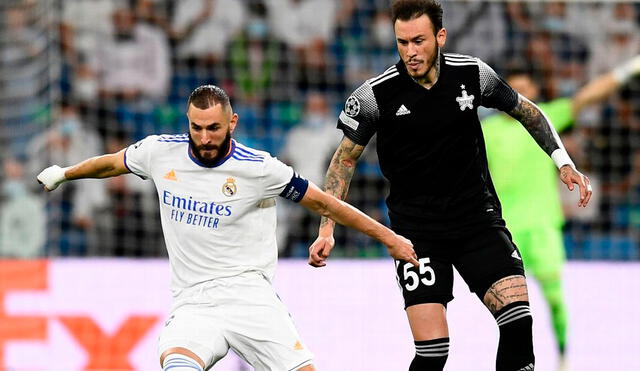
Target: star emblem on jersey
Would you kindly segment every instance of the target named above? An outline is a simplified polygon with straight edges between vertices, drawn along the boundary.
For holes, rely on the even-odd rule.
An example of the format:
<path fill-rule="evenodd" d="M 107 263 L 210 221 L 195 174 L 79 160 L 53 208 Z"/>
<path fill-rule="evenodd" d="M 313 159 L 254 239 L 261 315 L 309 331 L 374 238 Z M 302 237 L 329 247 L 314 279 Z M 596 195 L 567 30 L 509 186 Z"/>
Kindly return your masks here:
<path fill-rule="evenodd" d="M 177 178 L 174 170 L 171 170 L 164 175 L 164 179 L 171 180 L 171 181 L 175 181 L 179 180 Z"/>
<path fill-rule="evenodd" d="M 357 116 L 360 110 L 360 103 L 358 99 L 354 96 L 352 94 L 347 100 L 345 104 L 345 112 L 348 116 L 353 117 Z"/>
<path fill-rule="evenodd" d="M 473 105 L 474 95 L 468 95 L 467 91 L 465 89 L 465 85 L 461 85 L 462 92 L 462 96 L 456 97 L 456 101 L 459 103 L 461 112 L 462 110 L 463 112 L 466 108 L 473 109 Z"/>
<path fill-rule="evenodd" d="M 227 177 L 227 182 L 223 184 L 222 188 L 222 192 L 225 196 L 230 197 L 236 194 L 237 192 L 237 188 L 234 177 L 229 177 L 228 179 Z"/>
<path fill-rule="evenodd" d="M 397 109 L 396 116 L 408 115 L 412 112 L 406 108 L 404 104 L 403 105 L 402 104 L 398 110 Z"/>

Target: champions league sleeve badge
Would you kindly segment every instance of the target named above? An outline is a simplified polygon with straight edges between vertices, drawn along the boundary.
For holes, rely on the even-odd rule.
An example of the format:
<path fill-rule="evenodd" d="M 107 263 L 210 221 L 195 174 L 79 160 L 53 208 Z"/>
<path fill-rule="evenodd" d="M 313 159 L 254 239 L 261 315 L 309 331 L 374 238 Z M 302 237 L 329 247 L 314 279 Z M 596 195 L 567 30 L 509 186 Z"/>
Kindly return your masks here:
<path fill-rule="evenodd" d="M 227 178 L 227 182 L 223 184 L 222 188 L 222 192 L 225 196 L 230 197 L 236 194 L 237 192 L 236 180 L 232 177 L 228 177 L 230 178 Z"/>
<path fill-rule="evenodd" d="M 351 95 L 347 100 L 345 104 L 345 108 L 344 108 L 346 115 L 350 117 L 353 117 L 357 116 L 360 111 L 360 103 L 358 99 L 355 96 Z"/>

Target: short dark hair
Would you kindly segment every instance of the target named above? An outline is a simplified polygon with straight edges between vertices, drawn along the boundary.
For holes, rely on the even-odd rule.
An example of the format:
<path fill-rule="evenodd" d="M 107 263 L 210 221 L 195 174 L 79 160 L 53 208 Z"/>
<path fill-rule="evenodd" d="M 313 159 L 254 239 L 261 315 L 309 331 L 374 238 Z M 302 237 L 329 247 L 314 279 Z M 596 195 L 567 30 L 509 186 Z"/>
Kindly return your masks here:
<path fill-rule="evenodd" d="M 225 109 L 230 108 L 230 101 L 229 97 L 224 90 L 217 86 L 213 85 L 202 85 L 195 89 L 189 96 L 187 104 L 187 111 L 192 103 L 193 106 L 199 109 L 206 109 L 216 105 L 217 104 L 222 104 Z"/>
<path fill-rule="evenodd" d="M 398 20 L 406 21 L 417 18 L 423 15 L 427 15 L 431 21 L 434 27 L 434 35 L 443 27 L 443 10 L 441 4 L 436 0 L 394 0 L 391 7 L 392 21 L 393 25 Z"/>

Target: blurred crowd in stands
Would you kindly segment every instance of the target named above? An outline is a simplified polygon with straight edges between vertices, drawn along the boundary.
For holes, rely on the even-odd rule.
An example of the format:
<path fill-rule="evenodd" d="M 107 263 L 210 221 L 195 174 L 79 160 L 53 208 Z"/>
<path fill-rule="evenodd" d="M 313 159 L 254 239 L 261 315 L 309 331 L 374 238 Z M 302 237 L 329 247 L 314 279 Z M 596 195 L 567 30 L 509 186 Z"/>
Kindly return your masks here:
<path fill-rule="evenodd" d="M 70 165 L 93 155 L 116 151 L 149 134 L 186 132 L 185 102 L 191 90 L 202 84 L 213 83 L 226 89 L 240 118 L 235 138 L 247 145 L 266 150 L 294 166 L 302 174 L 321 185 L 327 164 L 342 135 L 335 128 L 336 118 L 348 94 L 363 81 L 378 74 L 398 60 L 387 0 L 3 0 L 0 6 L 0 154 L 2 165 L 0 208 L 0 256 L 19 257 L 46 256 L 164 256 L 154 185 L 134 176 L 66 183 L 61 190 L 44 196 L 34 181 L 36 172 L 51 164 Z M 504 75 L 513 65 L 530 66 L 546 100 L 570 95 L 591 78 L 640 53 L 640 3 L 444 1 L 445 27 L 450 31 L 445 50 L 478 56 Z M 597 183 L 598 202 L 583 214 L 568 197 L 566 236 L 569 259 L 640 259 L 640 82 L 636 78 L 606 103 L 584 113 L 570 132 L 561 133 L 575 161 Z M 351 186 L 350 201 L 376 219 L 387 222 L 384 201 L 387 186 L 377 167 L 374 139 L 360 163 Z M 303 257 L 317 232 L 317 219 L 299 208 L 282 206 L 279 239 L 283 256 Z M 385 256 L 385 249 L 364 236 L 340 228 L 335 256 Z"/>

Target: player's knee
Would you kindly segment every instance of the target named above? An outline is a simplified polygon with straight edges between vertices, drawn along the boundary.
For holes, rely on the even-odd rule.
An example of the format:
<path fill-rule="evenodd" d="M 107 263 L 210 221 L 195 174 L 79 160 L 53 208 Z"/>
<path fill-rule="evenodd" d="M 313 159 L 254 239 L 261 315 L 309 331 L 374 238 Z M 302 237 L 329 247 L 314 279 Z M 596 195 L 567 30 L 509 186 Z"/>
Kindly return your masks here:
<path fill-rule="evenodd" d="M 534 371 L 535 358 L 533 353 L 532 330 L 532 317 L 530 312 L 529 303 L 525 301 L 519 301 L 507 305 L 497 312 L 494 315 L 500 331 L 500 339 L 498 347 L 498 354 L 496 360 L 496 371 Z"/>
<path fill-rule="evenodd" d="M 163 367 L 163 371 L 192 371 L 196 370 L 199 371 L 203 371 L 203 369 L 197 361 L 190 357 L 182 354 L 176 353 L 171 353 L 165 357 L 162 365 Z"/>
<path fill-rule="evenodd" d="M 423 341 L 415 341 L 416 354 L 410 366 L 409 371 L 424 371 L 422 370 L 436 371 L 443 370 L 445 364 L 448 357 L 449 347 L 449 338 L 447 337 Z"/>
<path fill-rule="evenodd" d="M 518 302 L 528 302 L 528 290 L 525 276 L 520 275 L 513 275 L 500 279 L 491 285 L 484 295 L 483 302 L 495 316 L 500 311 L 511 304 Z"/>

